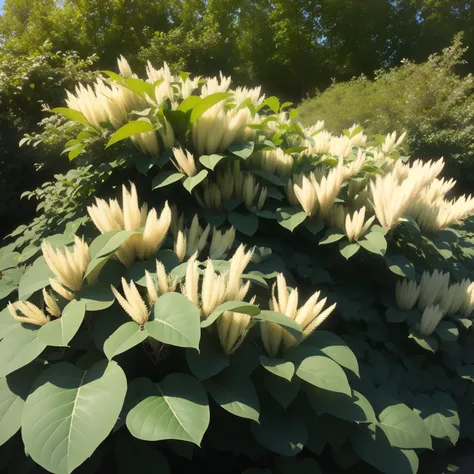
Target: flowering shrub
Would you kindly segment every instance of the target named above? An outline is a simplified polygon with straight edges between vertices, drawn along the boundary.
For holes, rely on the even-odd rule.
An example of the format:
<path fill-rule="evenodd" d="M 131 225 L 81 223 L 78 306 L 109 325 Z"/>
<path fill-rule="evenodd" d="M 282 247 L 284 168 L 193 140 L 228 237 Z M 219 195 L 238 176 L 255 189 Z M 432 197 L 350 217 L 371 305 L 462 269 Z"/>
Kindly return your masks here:
<path fill-rule="evenodd" d="M 444 450 L 462 437 L 472 437 L 472 357 L 470 347 L 474 297 L 473 234 L 463 222 L 474 210 L 474 197 L 449 198 L 454 181 L 441 177 L 444 160 L 423 162 L 402 156 L 404 135 L 391 134 L 373 139 L 356 125 L 336 137 L 325 131 L 323 121 L 305 129 L 276 97 L 265 98 L 259 89 L 231 89 L 230 78 L 192 78 L 187 74 L 173 75 L 165 64 L 159 71 L 148 65 L 146 81 L 137 78 L 123 58 L 118 59 L 120 74 L 108 72 L 91 86 L 79 86 L 67 98 L 67 106 L 51 110 L 83 126 L 76 138 L 65 145 L 71 161 L 103 146 L 108 149 L 95 159 L 99 165 L 122 157 L 123 164 L 110 172 L 124 181 L 116 188 L 108 180 L 96 200 L 61 216 L 63 231 L 39 237 L 29 226 L 13 233 L 21 236 L 0 252 L 0 296 L 5 302 L 0 321 L 0 441 L 8 447 L 20 438 L 32 462 L 53 473 L 71 472 L 86 462 L 121 470 L 130 458 L 166 471 L 200 465 L 209 472 L 222 472 L 221 457 L 230 472 L 250 472 L 270 466 L 280 473 L 306 468 L 316 472 L 331 459 L 344 469 L 365 462 L 386 474 L 415 473 L 425 450 Z M 228 466 L 228 453 L 234 456 L 236 465 Z"/>

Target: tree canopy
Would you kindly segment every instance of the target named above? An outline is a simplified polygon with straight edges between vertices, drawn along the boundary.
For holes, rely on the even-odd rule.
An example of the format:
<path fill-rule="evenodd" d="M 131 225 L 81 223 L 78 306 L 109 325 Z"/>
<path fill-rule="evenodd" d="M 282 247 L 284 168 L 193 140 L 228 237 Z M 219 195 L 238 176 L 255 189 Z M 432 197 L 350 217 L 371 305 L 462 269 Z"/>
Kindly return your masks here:
<path fill-rule="evenodd" d="M 267 91 L 296 101 L 315 90 L 327 87 L 332 79 L 343 80 L 362 74 L 371 74 L 375 70 L 396 65 L 403 58 L 419 61 L 449 45 L 454 35 L 463 30 L 466 44 L 474 42 L 473 2 L 456 0 L 366 0 L 362 2 L 351 0 L 61 0 L 6 0 L 3 14 L 0 18 L 0 34 L 5 48 L 24 55 L 36 50 L 48 39 L 53 43 L 53 50 L 75 50 L 85 57 L 95 53 L 100 57 L 99 66 L 109 68 L 119 53 L 142 62 L 166 60 L 176 67 L 195 71 L 200 74 L 231 73 L 241 83 L 262 84 Z M 474 63 L 474 48 L 466 56 L 470 69 Z"/>

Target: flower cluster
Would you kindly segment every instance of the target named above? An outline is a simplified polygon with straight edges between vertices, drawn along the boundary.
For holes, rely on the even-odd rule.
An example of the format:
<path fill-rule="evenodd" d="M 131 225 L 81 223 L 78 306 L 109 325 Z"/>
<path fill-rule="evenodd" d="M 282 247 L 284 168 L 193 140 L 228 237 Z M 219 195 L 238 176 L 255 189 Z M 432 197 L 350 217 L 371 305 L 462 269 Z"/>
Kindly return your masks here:
<path fill-rule="evenodd" d="M 175 241 L 174 250 L 180 262 L 184 261 L 185 257 L 198 256 L 208 244 L 210 236 L 209 255 L 210 259 L 219 259 L 224 257 L 232 247 L 235 239 L 236 232 L 234 226 L 226 231 L 221 231 L 213 228 L 211 234 L 211 227 L 209 224 L 204 228 L 200 226 L 198 216 L 194 214 L 190 227 L 184 227 L 184 214 L 177 218 L 177 210 L 173 207 L 172 212 L 173 217 L 170 229 Z"/>
<path fill-rule="evenodd" d="M 120 247 L 117 253 L 118 258 L 125 266 L 131 266 L 137 258 L 143 260 L 155 254 L 162 244 L 167 234 L 171 221 L 171 210 L 166 202 L 159 218 L 155 209 L 148 211 L 148 205 L 139 206 L 136 186 L 132 184 L 129 192 L 124 185 L 122 191 L 122 208 L 116 199 L 111 199 L 108 203 L 102 199 L 96 199 L 96 204 L 88 207 L 89 215 L 96 226 L 101 233 L 123 230 L 137 232 L 128 238 Z M 143 227 L 143 232 L 138 230 Z"/>
<path fill-rule="evenodd" d="M 289 291 L 284 277 L 281 273 L 277 278 L 272 290 L 272 297 L 269 303 L 272 310 L 283 314 L 296 321 L 301 326 L 302 332 L 302 340 L 306 339 L 314 330 L 322 324 L 333 311 L 336 306 L 336 303 L 324 309 L 327 298 L 320 299 L 320 291 L 316 292 L 306 301 L 304 305 L 298 308 L 298 291 L 296 288 Z M 297 345 L 298 341 L 290 332 L 279 325 L 274 323 L 266 323 L 261 326 L 261 333 L 263 345 L 270 356 L 277 357 L 281 351 L 285 351 Z"/>
<path fill-rule="evenodd" d="M 41 247 L 46 262 L 56 278 L 50 278 L 49 282 L 54 291 L 66 299 L 71 300 L 75 298 L 75 293 L 81 289 L 84 277 L 91 259 L 88 245 L 80 237 L 74 236 L 74 245 L 72 250 L 66 248 L 62 251 L 55 249 L 45 240 Z"/>
<path fill-rule="evenodd" d="M 146 276 L 146 298 L 149 306 L 154 305 L 162 294 L 177 290 L 191 301 L 200 311 L 203 319 L 208 318 L 218 306 L 227 301 L 243 301 L 247 294 L 250 286 L 250 282 L 243 283 L 242 275 L 252 256 L 252 252 L 246 252 L 242 244 L 236 251 L 229 263 L 229 270 L 221 274 L 215 272 L 212 260 L 208 260 L 202 278 L 195 255 L 188 260 L 186 274 L 184 280 L 181 284 L 167 274 L 162 262 L 156 261 L 156 281 L 147 271 Z M 225 311 L 217 321 L 217 328 L 222 347 L 225 353 L 231 353 L 240 345 L 251 326 L 251 319 L 249 315 L 229 311 Z M 127 283 L 126 279 L 122 279 L 122 285 L 124 296 L 113 286 L 112 291 L 120 304 L 133 320 L 142 325 L 148 321 L 150 310 L 133 281 Z"/>
<path fill-rule="evenodd" d="M 431 334 L 436 328 L 441 319 L 446 315 L 460 314 L 466 317 L 470 316 L 474 310 L 474 284 L 469 280 L 465 279 L 458 283 L 450 284 L 449 279 L 449 273 L 442 273 L 436 270 L 432 273 L 424 272 L 419 284 L 417 282 L 405 280 L 397 282 L 395 296 L 398 308 L 404 311 L 410 310 L 417 304 L 419 310 L 423 311 L 420 329 L 420 333 L 426 336 Z"/>
<path fill-rule="evenodd" d="M 251 211 L 263 209 L 267 196 L 267 187 L 259 184 L 255 176 L 251 173 L 244 175 L 241 172 L 239 160 L 226 167 L 225 171 L 216 174 L 216 182 L 206 179 L 202 184 L 199 191 L 192 191 L 200 207 L 207 209 L 211 209 L 224 210 L 224 202 L 233 199 L 242 200 L 247 209 Z"/>

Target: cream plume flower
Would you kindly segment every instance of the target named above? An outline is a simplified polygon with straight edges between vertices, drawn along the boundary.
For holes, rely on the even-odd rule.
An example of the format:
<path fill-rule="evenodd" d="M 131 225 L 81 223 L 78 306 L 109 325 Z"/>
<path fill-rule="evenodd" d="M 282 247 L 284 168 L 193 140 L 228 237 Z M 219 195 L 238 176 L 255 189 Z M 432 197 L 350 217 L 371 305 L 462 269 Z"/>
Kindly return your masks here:
<path fill-rule="evenodd" d="M 180 292 L 185 296 L 198 308 L 200 307 L 198 293 L 199 274 L 198 267 L 198 263 L 196 260 L 197 255 L 193 255 L 187 262 L 187 266 L 185 279 L 185 283 L 181 285 Z"/>
<path fill-rule="evenodd" d="M 159 218 L 154 208 L 149 212 L 146 204 L 140 207 L 138 201 L 138 197 L 135 185 L 131 184 L 130 192 L 123 185 L 122 192 L 123 198 L 122 209 L 116 200 L 109 200 L 108 205 L 103 199 L 96 199 L 96 204 L 88 207 L 89 215 L 96 226 L 102 233 L 111 231 L 122 230 L 137 231 L 140 227 L 144 228 L 143 233 L 131 236 L 117 251 L 117 258 L 127 266 L 131 266 L 137 258 L 146 259 L 153 255 L 161 247 L 171 223 L 171 211 L 167 202 Z"/>
<path fill-rule="evenodd" d="M 208 260 L 206 266 L 203 279 L 202 281 L 201 296 L 202 303 L 201 308 L 204 318 L 206 318 L 221 304 L 226 300 L 226 274 L 217 275 L 214 270 L 212 260 Z"/>
<path fill-rule="evenodd" d="M 339 229 L 345 232 L 346 220 L 346 216 L 348 215 L 343 205 L 339 204 L 334 204 L 336 205 L 332 206 L 328 213 L 327 218 L 329 225 L 333 228 Z"/>
<path fill-rule="evenodd" d="M 375 216 L 370 217 L 364 224 L 366 210 L 364 205 L 359 211 L 355 211 L 352 217 L 348 214 L 346 215 L 345 224 L 345 231 L 349 241 L 353 241 L 358 240 L 360 236 L 364 234 L 368 229 L 375 219 Z"/>
<path fill-rule="evenodd" d="M 75 95 L 68 91 L 66 91 L 67 97 L 66 103 L 69 108 L 81 112 L 92 126 L 97 128 L 100 127 L 101 123 L 108 121 L 108 114 L 106 109 L 103 105 L 103 101 L 102 97 L 98 97 L 90 85 L 85 86 L 82 84 L 78 84 L 75 88 Z"/>
<path fill-rule="evenodd" d="M 279 274 L 272 290 L 272 297 L 270 301 L 270 309 L 274 311 L 282 313 L 298 322 L 302 329 L 302 341 L 306 338 L 319 326 L 325 321 L 335 308 L 335 304 L 323 310 L 327 298 L 320 299 L 320 291 L 316 292 L 307 300 L 305 304 L 298 309 L 298 290 L 296 289 L 289 291 L 284 276 Z M 287 350 L 299 344 L 298 341 L 286 330 L 274 323 L 266 323 L 261 325 L 261 334 L 263 344 L 268 354 L 272 357 L 276 357 L 281 350 Z"/>
<path fill-rule="evenodd" d="M 154 156 L 160 154 L 160 148 L 157 133 L 154 131 L 150 131 L 134 135 L 130 137 L 132 141 L 143 154 Z"/>
<path fill-rule="evenodd" d="M 220 343 L 221 341 L 221 346 L 225 354 L 230 355 L 238 348 L 245 338 L 252 325 L 252 318 L 247 314 L 229 311 L 225 311 L 219 318 L 217 322 L 217 327 Z M 250 300 L 250 304 L 255 303 L 255 296 Z"/>
<path fill-rule="evenodd" d="M 171 160 L 177 170 L 189 177 L 195 176 L 197 172 L 196 163 L 194 158 L 192 154 L 188 151 L 181 148 L 173 148 L 173 153 L 176 161 Z"/>
<path fill-rule="evenodd" d="M 471 314 L 474 310 L 474 283 L 469 282 L 469 284 L 466 290 L 462 303 L 460 310 L 461 314 L 462 314 L 467 317 L 471 315 Z"/>
<path fill-rule="evenodd" d="M 90 262 L 89 246 L 83 240 L 76 236 L 74 238 L 74 246 L 72 250 L 66 248 L 62 251 L 55 249 L 46 241 L 42 243 L 41 247 L 43 255 L 47 264 L 56 277 L 57 282 L 53 288 L 56 292 L 57 287 L 62 287 L 66 291 L 58 291 L 58 294 L 67 295 L 68 299 L 72 299 L 73 295 L 69 290 L 76 292 L 80 290 L 82 286 L 82 281 L 85 273 Z"/>
<path fill-rule="evenodd" d="M 425 271 L 422 276 L 420 283 L 420 293 L 418 301 L 418 309 L 423 310 L 440 302 L 448 288 L 449 282 L 449 273 L 442 273 L 436 270 L 431 274 Z"/>
<path fill-rule="evenodd" d="M 274 148 L 276 149 L 263 150 L 252 155 L 251 160 L 253 165 L 269 173 L 284 176 L 289 175 L 293 166 L 293 159 L 291 155 L 285 153 L 283 149 L 279 148 Z"/>
<path fill-rule="evenodd" d="M 406 132 L 405 132 L 397 139 L 397 132 L 395 131 L 391 134 L 387 134 L 387 135 L 384 142 L 381 147 L 383 152 L 387 154 L 388 154 L 396 150 L 403 142 L 406 136 Z"/>
<path fill-rule="evenodd" d="M 43 288 L 42 292 L 43 296 L 44 304 L 45 302 L 47 312 L 52 316 L 56 317 L 57 318 L 61 316 L 61 311 L 54 296 L 44 288 Z"/>
<path fill-rule="evenodd" d="M 391 228 L 396 226 L 403 215 L 407 210 L 409 206 L 416 198 L 423 186 L 426 185 L 426 179 L 424 178 L 423 171 L 411 172 L 406 179 L 400 182 L 397 170 L 394 169 L 392 172 L 384 176 L 379 176 L 370 184 L 372 195 L 374 211 L 378 220 L 383 227 Z"/>
<path fill-rule="evenodd" d="M 226 255 L 229 250 L 231 249 L 235 239 L 236 231 L 233 226 L 226 231 L 221 231 L 214 229 L 213 230 L 209 253 L 210 259 L 219 259 Z"/>
<path fill-rule="evenodd" d="M 133 77 L 133 73 L 130 66 L 128 62 L 123 55 L 120 55 L 117 61 L 120 73 L 123 77 L 129 78 Z"/>
<path fill-rule="evenodd" d="M 341 161 L 339 165 L 332 169 L 318 181 L 315 172 L 311 173 L 309 177 L 303 176 L 301 186 L 294 184 L 294 192 L 305 212 L 311 217 L 317 214 L 322 218 L 326 217 L 330 209 L 334 203 L 344 182 L 344 168 Z"/>
<path fill-rule="evenodd" d="M 405 279 L 397 282 L 395 295 L 396 303 L 399 309 L 403 311 L 407 311 L 413 308 L 417 301 L 420 294 L 420 286 L 414 281 Z"/>
<path fill-rule="evenodd" d="M 121 281 L 125 297 L 121 295 L 119 291 L 115 287 L 111 285 L 112 291 L 117 300 L 127 314 L 135 321 L 142 326 L 148 321 L 149 315 L 149 311 L 138 290 L 134 282 L 132 280 L 128 285 L 124 277 Z"/>
<path fill-rule="evenodd" d="M 160 296 L 166 293 L 170 292 L 174 292 L 177 286 L 177 280 L 172 277 L 166 274 L 166 270 L 162 262 L 156 260 L 156 283 L 149 271 L 145 271 L 148 301 L 151 306 L 155 304 Z"/>
<path fill-rule="evenodd" d="M 237 250 L 230 261 L 229 271 L 219 275 L 215 273 L 213 264 L 211 260 L 207 261 L 201 285 L 201 297 L 199 301 L 199 287 L 200 275 L 195 254 L 189 259 L 184 284 L 181 285 L 180 292 L 184 295 L 199 308 L 200 308 L 203 318 L 207 318 L 219 305 L 227 301 L 240 300 L 244 299 L 250 287 L 250 282 L 242 284 L 242 275 L 252 256 L 252 251 L 246 252 L 242 244 Z"/>
<path fill-rule="evenodd" d="M 448 287 L 444 292 L 440 301 L 439 304 L 442 309 L 444 314 L 455 314 L 459 312 L 465 301 L 466 294 L 468 290 L 470 284 L 469 280 L 465 279 L 460 283 L 453 284 Z"/>
<path fill-rule="evenodd" d="M 182 263 L 185 257 L 189 257 L 195 254 L 199 255 L 206 245 L 210 231 L 210 227 L 209 223 L 205 228 L 200 227 L 198 215 L 194 215 L 191 224 L 189 228 L 184 228 L 184 224 L 181 224 L 183 230 L 178 230 L 175 240 L 175 252 L 178 257 L 178 260 Z"/>
<path fill-rule="evenodd" d="M 431 306 L 426 307 L 422 315 L 420 330 L 420 334 L 423 336 L 428 336 L 432 334 L 443 317 L 443 311 L 439 305 Z"/>
<path fill-rule="evenodd" d="M 227 300 L 242 299 L 245 295 L 241 295 L 242 290 L 241 283 L 242 273 L 249 263 L 253 255 L 253 251 L 245 252 L 245 247 L 242 243 L 237 249 L 230 261 L 230 267 L 226 287 L 226 296 Z"/>
<path fill-rule="evenodd" d="M 35 305 L 27 301 L 18 301 L 14 303 L 8 302 L 8 309 L 12 317 L 16 320 L 22 323 L 33 324 L 33 325 L 42 326 L 50 321 L 49 317 L 45 315 L 43 311 Z M 19 310 L 20 314 L 17 314 Z"/>

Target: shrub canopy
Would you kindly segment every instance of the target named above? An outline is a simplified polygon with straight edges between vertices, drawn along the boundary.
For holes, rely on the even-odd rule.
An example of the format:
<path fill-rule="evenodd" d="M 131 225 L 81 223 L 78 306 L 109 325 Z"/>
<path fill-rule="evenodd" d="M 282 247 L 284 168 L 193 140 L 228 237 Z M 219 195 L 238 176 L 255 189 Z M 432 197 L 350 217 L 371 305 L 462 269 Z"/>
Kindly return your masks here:
<path fill-rule="evenodd" d="M 108 70 L 92 84 L 79 84 L 53 112 L 78 125 L 77 136 L 67 142 L 65 151 L 76 168 L 36 191 L 43 210 L 31 224 L 14 230 L 9 245 L 0 250 L 0 295 L 4 308 L 0 314 L 0 401 L 0 442 L 14 454 L 9 468 L 24 460 L 25 450 L 33 462 L 52 473 L 68 473 L 91 461 L 115 469 L 137 469 L 135 461 L 173 471 L 197 466 L 220 473 L 232 454 L 235 473 L 271 465 L 277 473 L 296 472 L 304 466 L 316 473 L 330 458 L 344 469 L 365 462 L 386 474 L 416 473 L 424 450 L 443 450 L 472 434 L 472 360 L 470 348 L 474 293 L 473 235 L 466 220 L 474 211 L 472 196 L 449 197 L 455 182 L 442 176 L 444 160 L 410 160 L 403 152 L 404 135 L 369 136 L 356 124 L 333 136 L 320 122 L 304 128 L 289 104 L 261 94 L 261 89 L 233 88 L 229 77 L 200 78 L 148 65 L 145 80 L 139 79 L 122 56 L 118 62 L 120 74 Z"/>

